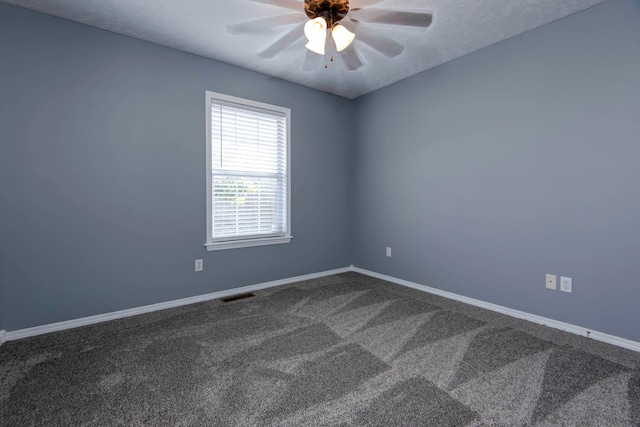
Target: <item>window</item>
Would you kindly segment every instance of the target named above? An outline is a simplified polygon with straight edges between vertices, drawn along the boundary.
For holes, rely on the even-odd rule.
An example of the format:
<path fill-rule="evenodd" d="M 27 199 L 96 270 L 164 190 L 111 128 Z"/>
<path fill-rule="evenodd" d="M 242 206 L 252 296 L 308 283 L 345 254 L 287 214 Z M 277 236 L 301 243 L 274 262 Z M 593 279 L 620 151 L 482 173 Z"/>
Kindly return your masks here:
<path fill-rule="evenodd" d="M 287 243 L 291 240 L 290 223 L 290 109 L 261 103 L 206 91 L 207 128 L 207 237 L 205 246 L 210 250 L 215 250 L 272 244 Z"/>

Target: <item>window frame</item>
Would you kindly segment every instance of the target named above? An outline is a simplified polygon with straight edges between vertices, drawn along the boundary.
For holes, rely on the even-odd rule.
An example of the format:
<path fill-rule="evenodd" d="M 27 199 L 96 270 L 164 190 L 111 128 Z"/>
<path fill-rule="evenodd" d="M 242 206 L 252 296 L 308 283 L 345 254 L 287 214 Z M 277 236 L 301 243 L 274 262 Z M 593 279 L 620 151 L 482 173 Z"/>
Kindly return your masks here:
<path fill-rule="evenodd" d="M 210 251 L 288 243 L 292 240 L 291 227 L 291 110 L 288 108 L 237 97 L 206 90 L 205 95 L 206 129 L 206 189 L 207 193 L 206 200 L 206 224 L 207 230 L 205 248 Z M 277 112 L 285 115 L 286 127 L 285 150 L 286 154 L 285 189 L 286 204 L 285 211 L 286 216 L 285 220 L 286 228 L 284 235 L 264 237 L 260 235 L 236 237 L 232 237 L 227 240 L 214 240 L 212 235 L 213 225 L 213 192 L 212 181 L 214 169 L 212 162 L 211 105 L 213 101 L 218 101 L 237 104 L 239 108 L 246 107 L 248 111 L 257 109 Z"/>

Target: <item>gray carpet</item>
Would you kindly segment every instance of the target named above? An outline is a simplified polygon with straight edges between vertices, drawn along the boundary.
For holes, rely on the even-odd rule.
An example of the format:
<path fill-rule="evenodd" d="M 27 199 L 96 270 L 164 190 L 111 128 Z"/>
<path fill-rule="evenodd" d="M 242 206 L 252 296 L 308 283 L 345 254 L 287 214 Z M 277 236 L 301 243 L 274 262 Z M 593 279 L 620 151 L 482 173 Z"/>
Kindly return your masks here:
<path fill-rule="evenodd" d="M 353 273 L 348 273 L 255 292 L 255 297 L 231 302 L 211 301 L 7 343 L 0 347 L 0 422 L 1 426 L 25 425 L 70 426 L 83 425 L 210 425 L 233 426 L 255 425 L 470 426 L 557 426 L 640 426 L 640 354 Z"/>

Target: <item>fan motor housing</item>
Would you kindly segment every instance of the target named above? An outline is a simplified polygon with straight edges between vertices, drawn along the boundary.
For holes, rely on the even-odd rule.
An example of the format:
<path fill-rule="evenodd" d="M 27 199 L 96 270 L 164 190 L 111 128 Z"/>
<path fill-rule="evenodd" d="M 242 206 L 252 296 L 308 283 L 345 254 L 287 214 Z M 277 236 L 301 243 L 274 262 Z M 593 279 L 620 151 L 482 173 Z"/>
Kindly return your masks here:
<path fill-rule="evenodd" d="M 305 13 L 310 19 L 314 19 L 318 17 L 322 17 L 326 20 L 328 25 L 338 22 L 344 18 L 349 12 L 349 0 L 305 0 L 304 5 Z"/>

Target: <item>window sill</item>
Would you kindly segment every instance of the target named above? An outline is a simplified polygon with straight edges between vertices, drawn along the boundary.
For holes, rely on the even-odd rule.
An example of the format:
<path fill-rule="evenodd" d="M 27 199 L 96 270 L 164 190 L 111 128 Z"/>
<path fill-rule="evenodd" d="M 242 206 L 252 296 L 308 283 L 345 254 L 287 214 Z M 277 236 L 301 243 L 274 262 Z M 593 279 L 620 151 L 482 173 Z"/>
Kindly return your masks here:
<path fill-rule="evenodd" d="M 275 237 L 259 239 L 241 240 L 229 241 L 225 242 L 207 243 L 204 245 L 208 251 L 222 250 L 249 247 L 288 243 L 292 240 L 292 236 L 285 236 L 283 237 Z"/>

